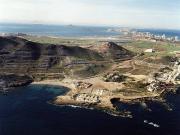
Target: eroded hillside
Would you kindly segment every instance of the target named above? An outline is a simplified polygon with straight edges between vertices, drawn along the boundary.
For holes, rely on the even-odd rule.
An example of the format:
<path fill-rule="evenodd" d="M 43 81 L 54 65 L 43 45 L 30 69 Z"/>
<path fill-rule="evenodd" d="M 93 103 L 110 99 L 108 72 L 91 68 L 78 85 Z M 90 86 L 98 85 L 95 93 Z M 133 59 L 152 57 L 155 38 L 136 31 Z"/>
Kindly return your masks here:
<path fill-rule="evenodd" d="M 77 46 L 54 45 L 52 44 L 44 44 L 33 42 L 17 37 L 0 37 L 0 72 L 3 73 L 26 74 L 32 76 L 36 80 L 49 79 L 53 78 L 54 79 L 61 79 L 68 75 L 72 75 L 84 77 L 98 74 L 104 70 L 105 70 L 111 65 L 107 63 L 117 60 L 126 59 L 132 58 L 133 54 L 129 51 L 120 46 L 119 46 L 112 42 L 106 43 L 101 45 L 88 48 L 84 48 Z"/>

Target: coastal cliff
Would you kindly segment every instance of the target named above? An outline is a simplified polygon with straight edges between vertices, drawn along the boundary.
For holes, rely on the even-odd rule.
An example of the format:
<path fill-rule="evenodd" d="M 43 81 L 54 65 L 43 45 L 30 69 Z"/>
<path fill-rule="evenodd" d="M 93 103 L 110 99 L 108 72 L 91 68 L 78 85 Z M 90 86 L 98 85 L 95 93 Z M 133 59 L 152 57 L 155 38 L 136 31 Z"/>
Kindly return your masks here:
<path fill-rule="evenodd" d="M 25 86 L 33 82 L 32 78 L 26 75 L 22 75 L 8 74 L 0 74 L 0 92 L 4 92 L 11 88 L 13 88 L 21 86 Z"/>

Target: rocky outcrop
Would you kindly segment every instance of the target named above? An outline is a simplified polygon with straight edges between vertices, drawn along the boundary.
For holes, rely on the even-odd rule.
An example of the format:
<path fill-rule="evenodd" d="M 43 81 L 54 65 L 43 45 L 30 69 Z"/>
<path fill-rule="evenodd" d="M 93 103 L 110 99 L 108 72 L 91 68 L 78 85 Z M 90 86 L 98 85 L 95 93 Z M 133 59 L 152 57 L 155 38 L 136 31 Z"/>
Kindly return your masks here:
<path fill-rule="evenodd" d="M 109 73 L 105 75 L 104 74 L 103 80 L 106 82 L 121 82 L 125 81 L 127 77 L 123 75 L 118 72 L 113 72 L 115 73 Z"/>
<path fill-rule="evenodd" d="M 30 77 L 26 75 L 22 75 L 8 74 L 0 74 L 0 91 L 3 91 L 7 89 L 16 87 L 23 86 L 27 85 L 33 82 L 33 79 Z"/>

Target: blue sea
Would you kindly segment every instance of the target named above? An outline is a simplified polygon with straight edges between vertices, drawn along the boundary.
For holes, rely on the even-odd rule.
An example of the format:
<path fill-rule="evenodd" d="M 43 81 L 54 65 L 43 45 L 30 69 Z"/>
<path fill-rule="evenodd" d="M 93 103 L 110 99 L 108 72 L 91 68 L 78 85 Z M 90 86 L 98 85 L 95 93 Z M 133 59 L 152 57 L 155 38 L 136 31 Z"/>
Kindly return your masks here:
<path fill-rule="evenodd" d="M 120 28 L 118 27 L 114 27 L 96 26 L 85 26 L 67 25 L 51 25 L 33 24 L 23 24 L 5 23 L 0 23 L 0 33 L 22 33 L 34 35 L 47 36 L 66 37 L 109 37 L 118 36 L 122 34 L 122 33 L 117 31 L 115 30 Z M 180 30 L 159 29 L 136 29 L 137 31 L 144 32 L 149 32 L 153 34 L 161 35 L 165 34 L 165 35 L 170 37 L 173 36 L 178 36 L 180 39 Z"/>
<path fill-rule="evenodd" d="M 147 104 L 151 109 L 153 111 L 148 111 L 144 109 L 141 105 L 137 104 L 133 105 L 121 105 L 120 103 L 120 108 L 131 110 L 134 116 L 133 118 L 125 118 L 113 116 L 99 110 L 94 110 L 64 106 L 56 106 L 49 103 L 49 101 L 56 97 L 58 95 L 62 95 L 68 91 L 66 88 L 54 86 L 46 85 L 30 85 L 26 87 L 17 88 L 5 95 L 0 94 L 0 135 L 113 135 L 111 134 L 118 135 L 180 135 L 180 95 L 169 94 L 165 97 L 174 111 L 170 111 L 166 110 L 164 106 L 156 102 L 148 102 Z M 161 127 L 156 127 L 150 124 L 149 124 L 151 122 L 158 125 Z M 147 120 L 149 123 L 145 123 L 144 120 Z"/>
<path fill-rule="evenodd" d="M 73 37 L 94 37 L 101 36 L 106 37 L 115 36 L 120 34 L 120 32 L 111 31 L 107 31 L 113 27 L 106 27 L 88 26 L 83 26 L 65 25 L 51 25 L 33 24 L 4 24 L 0 23 L 0 33 L 23 33 L 27 34 L 44 36 L 48 36 Z"/>

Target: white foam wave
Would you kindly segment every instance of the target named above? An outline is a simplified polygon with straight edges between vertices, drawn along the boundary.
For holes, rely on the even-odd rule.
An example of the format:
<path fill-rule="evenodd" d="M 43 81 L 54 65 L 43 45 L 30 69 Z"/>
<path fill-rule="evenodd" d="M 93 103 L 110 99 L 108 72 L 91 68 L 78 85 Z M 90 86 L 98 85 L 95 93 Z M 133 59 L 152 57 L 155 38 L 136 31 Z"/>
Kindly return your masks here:
<path fill-rule="evenodd" d="M 153 126 L 157 128 L 161 126 L 157 124 L 152 122 L 148 122 L 148 120 L 144 120 L 144 123 L 146 123 Z"/>

